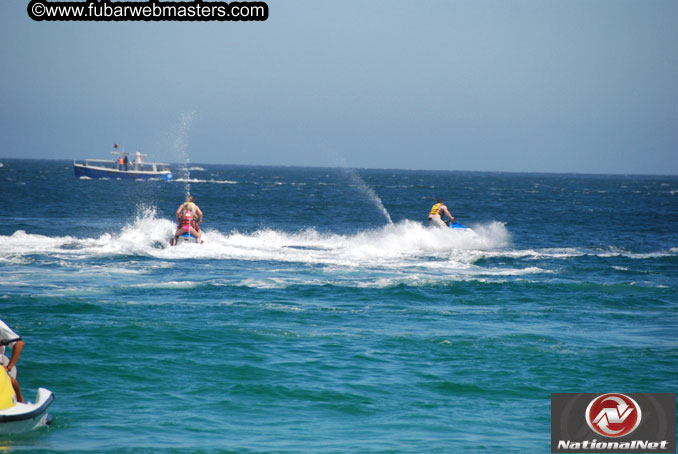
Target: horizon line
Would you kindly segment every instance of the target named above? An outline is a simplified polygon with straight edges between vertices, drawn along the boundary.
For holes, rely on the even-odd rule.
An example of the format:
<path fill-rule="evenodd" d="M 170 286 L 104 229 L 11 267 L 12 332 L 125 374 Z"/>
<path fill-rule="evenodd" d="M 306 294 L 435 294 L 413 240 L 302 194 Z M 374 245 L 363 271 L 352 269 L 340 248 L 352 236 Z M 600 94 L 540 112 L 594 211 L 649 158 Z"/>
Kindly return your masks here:
<path fill-rule="evenodd" d="M 188 163 L 171 162 L 167 164 L 172 166 L 191 165 L 217 165 L 239 167 L 265 167 L 272 168 L 279 167 L 288 168 L 333 169 L 369 170 L 382 171 L 440 172 L 461 173 L 472 173 L 519 174 L 546 175 L 567 175 L 590 176 L 616 176 L 625 177 L 629 176 L 650 177 L 678 177 L 678 173 L 673 174 L 651 173 L 604 173 L 588 172 L 566 171 L 541 171 L 519 170 L 476 170 L 460 169 L 450 170 L 414 168 L 407 168 L 389 167 L 385 168 L 369 167 L 333 166 L 311 165 L 281 164 L 246 164 L 224 163 L 192 162 Z M 0 162 L 5 161 L 54 161 L 73 162 L 79 159 L 51 158 L 8 158 L 0 157 Z"/>

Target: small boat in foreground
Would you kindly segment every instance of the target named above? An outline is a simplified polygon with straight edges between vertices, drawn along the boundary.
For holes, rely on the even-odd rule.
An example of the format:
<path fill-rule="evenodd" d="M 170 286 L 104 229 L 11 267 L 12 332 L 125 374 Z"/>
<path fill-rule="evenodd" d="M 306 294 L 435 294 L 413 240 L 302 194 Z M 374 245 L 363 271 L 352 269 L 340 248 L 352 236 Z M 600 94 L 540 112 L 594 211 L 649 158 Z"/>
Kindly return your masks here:
<path fill-rule="evenodd" d="M 76 178 L 86 178 L 99 179 L 103 178 L 116 179 L 161 179 L 167 181 L 173 180 L 173 176 L 168 163 L 150 162 L 146 162 L 143 158 L 147 155 L 137 152 L 134 161 L 130 162 L 125 151 L 121 152 L 115 151 L 111 152 L 115 157 L 111 160 L 106 160 L 88 159 L 80 162 L 74 161 L 73 165 Z"/>
<path fill-rule="evenodd" d="M 52 392 L 44 388 L 39 388 L 37 394 L 35 403 L 21 403 L 16 401 L 16 395 L 13 388 L 8 374 L 5 369 L 0 367 L 0 434 L 14 434 L 28 432 L 40 427 L 49 425 L 52 421 L 52 416 L 47 413 L 47 409 L 54 400 L 54 396 Z"/>

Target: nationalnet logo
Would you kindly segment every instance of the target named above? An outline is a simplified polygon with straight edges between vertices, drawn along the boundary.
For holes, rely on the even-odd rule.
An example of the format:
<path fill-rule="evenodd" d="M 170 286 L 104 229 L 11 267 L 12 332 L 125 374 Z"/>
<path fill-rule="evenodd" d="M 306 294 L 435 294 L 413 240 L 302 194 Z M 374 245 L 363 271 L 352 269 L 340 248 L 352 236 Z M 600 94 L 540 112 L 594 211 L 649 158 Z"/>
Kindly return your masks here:
<path fill-rule="evenodd" d="M 586 452 L 629 453 L 676 453 L 676 393 L 651 394 L 647 393 L 624 394 L 618 393 L 597 394 L 583 393 L 579 394 L 553 393 L 551 401 L 552 424 L 551 439 L 551 449 L 552 453 Z"/>
<path fill-rule="evenodd" d="M 635 400 L 623 394 L 604 394 L 592 400 L 589 404 L 586 410 L 586 421 L 591 429 L 600 435 L 608 437 L 622 437 L 629 434 L 635 430 L 641 422 L 642 414 L 642 410 Z"/>

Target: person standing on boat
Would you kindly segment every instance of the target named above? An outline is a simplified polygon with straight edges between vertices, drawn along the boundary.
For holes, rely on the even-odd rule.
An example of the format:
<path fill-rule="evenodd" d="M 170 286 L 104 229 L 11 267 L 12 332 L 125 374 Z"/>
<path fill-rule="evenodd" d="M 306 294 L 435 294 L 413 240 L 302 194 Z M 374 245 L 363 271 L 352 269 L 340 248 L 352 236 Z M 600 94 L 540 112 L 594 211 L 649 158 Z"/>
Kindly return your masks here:
<path fill-rule="evenodd" d="M 173 240 L 173 245 L 176 245 L 179 236 L 187 232 L 196 237 L 197 242 L 201 244 L 201 234 L 199 224 L 203 219 L 203 213 L 195 202 L 194 196 L 189 195 L 186 202 L 180 205 L 176 213 L 176 217 L 179 223 L 178 227 Z"/>
<path fill-rule="evenodd" d="M 124 165 L 124 170 L 127 171 L 128 171 L 129 167 L 129 160 L 127 155 L 125 155 L 123 163 Z"/>
<path fill-rule="evenodd" d="M 25 403 L 20 389 L 19 383 L 16 378 L 17 371 L 15 366 L 20 356 L 24 346 L 24 343 L 21 337 L 14 332 L 10 327 L 1 320 L 0 321 L 0 346 L 2 353 L 1 357 L 3 366 L 9 376 L 15 393 L 17 397 L 18 402 Z M 12 354 L 6 365 L 5 362 L 6 358 L 4 354 L 5 347 L 9 346 L 12 350 Z"/>
<path fill-rule="evenodd" d="M 123 168 L 123 162 L 124 164 L 123 157 L 121 156 L 119 156 L 117 161 L 118 163 L 118 170 L 122 170 Z"/>
<path fill-rule="evenodd" d="M 441 227 L 445 227 L 449 225 L 442 218 L 445 214 L 448 218 L 448 223 L 455 219 L 450 213 L 448 209 L 444 203 L 444 199 L 438 199 L 436 204 L 434 204 L 429 213 L 428 217 L 428 221 L 429 225 Z"/>

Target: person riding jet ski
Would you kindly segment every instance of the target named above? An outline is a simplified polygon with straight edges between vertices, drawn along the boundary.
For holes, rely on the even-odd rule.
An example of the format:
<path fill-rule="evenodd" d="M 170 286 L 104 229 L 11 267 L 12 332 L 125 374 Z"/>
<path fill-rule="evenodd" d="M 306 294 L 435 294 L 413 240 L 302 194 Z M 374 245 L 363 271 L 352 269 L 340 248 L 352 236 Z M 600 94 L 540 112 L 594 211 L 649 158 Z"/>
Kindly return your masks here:
<path fill-rule="evenodd" d="M 179 223 L 178 227 L 173 238 L 172 245 L 176 245 L 178 237 L 185 233 L 188 233 L 196 238 L 198 243 L 201 243 L 201 234 L 199 224 L 203 219 L 203 213 L 195 202 L 194 196 L 189 195 L 186 202 L 182 203 L 176 211 L 176 217 Z"/>
<path fill-rule="evenodd" d="M 434 204 L 429 213 L 428 218 L 428 222 L 430 226 L 446 227 L 450 225 L 450 222 L 455 219 L 450 213 L 446 205 L 444 205 L 444 199 L 438 199 L 436 204 Z M 449 218 L 444 222 L 442 217 L 443 217 L 445 215 Z"/>

